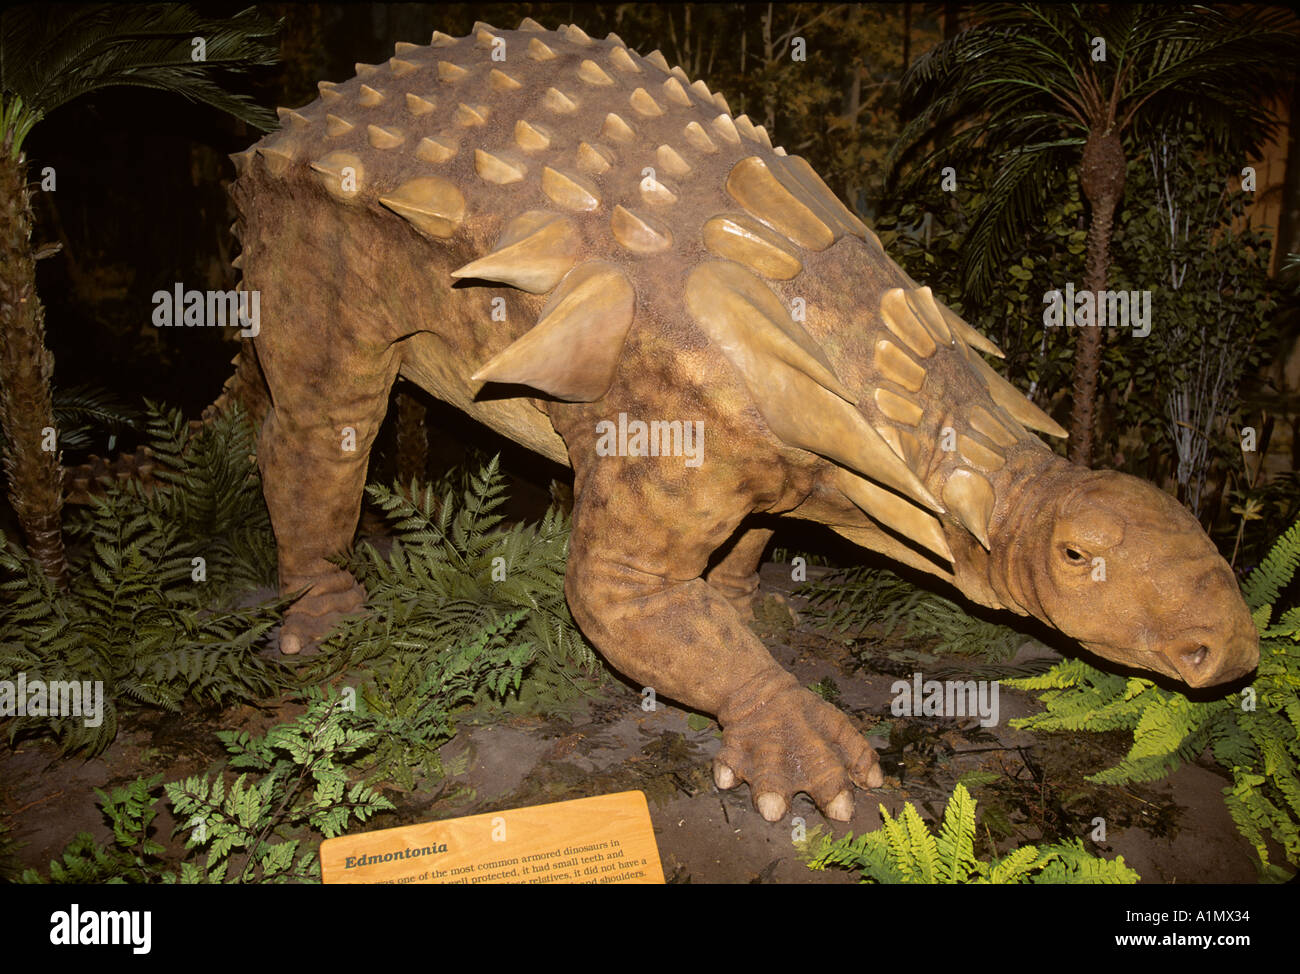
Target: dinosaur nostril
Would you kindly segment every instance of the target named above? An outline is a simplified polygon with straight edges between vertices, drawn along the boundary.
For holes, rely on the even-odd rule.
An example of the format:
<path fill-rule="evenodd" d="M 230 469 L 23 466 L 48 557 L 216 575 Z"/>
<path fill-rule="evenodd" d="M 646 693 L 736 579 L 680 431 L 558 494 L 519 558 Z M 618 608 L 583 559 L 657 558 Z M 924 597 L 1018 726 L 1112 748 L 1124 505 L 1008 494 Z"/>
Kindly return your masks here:
<path fill-rule="evenodd" d="M 1207 646 L 1201 644 L 1195 650 L 1184 653 L 1183 658 L 1186 663 L 1193 667 L 1198 668 L 1208 659 L 1210 652 Z"/>

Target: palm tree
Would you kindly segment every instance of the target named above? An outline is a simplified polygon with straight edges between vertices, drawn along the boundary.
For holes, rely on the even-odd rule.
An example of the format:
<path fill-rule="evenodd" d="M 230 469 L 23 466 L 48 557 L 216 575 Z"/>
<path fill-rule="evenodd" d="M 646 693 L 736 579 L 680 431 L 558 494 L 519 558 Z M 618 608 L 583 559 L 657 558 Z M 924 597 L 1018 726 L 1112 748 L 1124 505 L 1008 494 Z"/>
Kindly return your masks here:
<path fill-rule="evenodd" d="M 907 99 L 920 110 L 905 128 L 887 164 L 892 173 L 926 135 L 937 144 L 912 170 L 908 187 L 933 178 L 938 166 L 969 166 L 991 156 L 1000 166 L 986 202 L 972 218 L 963 269 L 964 289 L 976 302 L 988 295 L 996 272 L 1026 230 L 1042 216 L 1052 175 L 1078 168 L 1081 189 L 1090 209 L 1083 289 L 1097 292 L 1106 286 L 1115 213 L 1123 197 L 1129 150 L 1155 132 L 1190 121 L 1208 136 L 1213 147 L 1243 160 L 1269 136 L 1276 122 L 1264 107 L 1294 72 L 1299 50 L 1294 16 L 1287 10 L 1252 8 L 1231 13 L 1205 7 L 1165 8 L 1118 4 L 1100 6 L 995 4 L 978 12 L 980 22 L 920 57 L 902 81 Z M 1080 464 L 1091 465 L 1095 404 L 1103 337 L 1102 328 L 1078 328 L 1074 366 L 1069 458 Z"/>
<path fill-rule="evenodd" d="M 217 108 L 265 131 L 275 124 L 275 115 L 244 96 L 225 91 L 212 77 L 215 71 L 238 72 L 250 66 L 275 63 L 275 48 L 266 40 L 277 28 L 250 8 L 224 21 L 206 18 L 184 5 L 157 4 L 134 7 L 107 5 L 31 5 L 0 13 L 0 427 L 9 446 L 4 461 L 11 502 L 31 554 L 54 584 L 66 589 L 67 567 L 61 530 L 62 478 L 50 389 L 54 358 L 45 345 L 43 308 L 35 290 L 35 259 L 31 242 L 33 218 L 23 143 L 34 126 L 53 110 L 82 95 L 110 86 L 136 86 L 169 91 Z"/>

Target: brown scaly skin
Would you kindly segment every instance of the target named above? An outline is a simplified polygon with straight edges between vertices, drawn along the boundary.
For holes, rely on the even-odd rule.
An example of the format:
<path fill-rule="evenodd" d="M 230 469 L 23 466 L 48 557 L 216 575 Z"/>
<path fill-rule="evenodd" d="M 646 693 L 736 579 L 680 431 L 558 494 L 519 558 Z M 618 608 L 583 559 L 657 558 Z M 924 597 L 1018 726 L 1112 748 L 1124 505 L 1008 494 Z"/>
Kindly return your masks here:
<path fill-rule="evenodd" d="M 574 518 L 565 591 L 578 624 L 617 670 L 666 697 L 717 716 L 725 734 L 713 769 L 720 788 L 747 781 L 761 814 L 775 821 L 803 791 L 832 819 L 851 817 L 855 788 L 882 784 L 876 756 L 845 715 L 797 684 L 745 624 L 768 529 L 751 527 L 751 514 L 779 514 L 822 522 L 861 544 L 951 582 L 975 601 L 1041 617 L 1108 658 L 1205 686 L 1248 673 L 1258 657 L 1253 628 L 1227 567 L 1187 515 L 1150 485 L 1117 474 L 1082 470 L 1058 458 L 1023 427 L 1060 430 L 986 365 L 974 347 L 1001 354 L 910 280 L 819 180 L 705 91 L 670 78 L 665 65 L 572 30 L 550 33 L 526 22 L 517 33 L 480 26 L 465 40 L 435 35 L 432 49 L 400 44 L 393 64 L 359 67 L 361 78 L 322 89 L 324 100 L 285 115 L 285 129 L 235 160 L 245 283 L 262 295 L 257 357 L 273 396 L 258 451 L 286 592 L 307 591 L 286 616 L 280 649 L 299 653 L 365 600 L 360 585 L 328 561 L 350 545 L 359 513 L 368 452 L 399 374 L 521 444 L 574 469 Z M 597 423 L 639 419 L 704 423 L 702 463 L 688 467 L 683 456 L 601 456 Z M 1092 558 L 1105 558 L 1106 581 L 1093 581 Z M 355 192 L 340 181 L 345 162 L 358 177 Z M 489 59 L 496 36 L 506 40 L 505 60 Z M 1088 562 L 1087 575 L 1065 560 L 1070 550 Z"/>

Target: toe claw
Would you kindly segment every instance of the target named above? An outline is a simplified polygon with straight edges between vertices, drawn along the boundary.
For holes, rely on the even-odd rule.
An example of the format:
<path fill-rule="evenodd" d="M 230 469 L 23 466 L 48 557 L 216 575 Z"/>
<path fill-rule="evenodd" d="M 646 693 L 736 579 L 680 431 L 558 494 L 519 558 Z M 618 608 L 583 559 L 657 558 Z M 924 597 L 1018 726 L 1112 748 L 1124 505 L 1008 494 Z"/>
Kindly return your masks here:
<path fill-rule="evenodd" d="M 296 655 L 300 653 L 302 646 L 302 641 L 297 635 L 289 633 L 282 633 L 279 643 L 280 652 L 284 655 Z"/>
<path fill-rule="evenodd" d="M 775 793 L 768 792 L 757 796 L 755 803 L 758 810 L 764 819 L 769 822 L 775 822 L 784 817 L 787 809 L 787 804 L 784 798 Z"/>
<path fill-rule="evenodd" d="M 737 776 L 731 767 L 721 761 L 715 761 L 713 768 L 713 775 L 716 786 L 721 790 L 727 790 L 733 788 L 738 782 Z"/>
<path fill-rule="evenodd" d="M 846 789 L 838 793 L 826 806 L 825 813 L 828 818 L 838 821 L 848 821 L 852 818 L 854 809 L 854 799 L 851 791 Z"/>
<path fill-rule="evenodd" d="M 875 763 L 871 768 L 867 775 L 867 786 L 870 788 L 881 788 L 884 784 L 884 778 L 883 771 L 879 763 Z"/>

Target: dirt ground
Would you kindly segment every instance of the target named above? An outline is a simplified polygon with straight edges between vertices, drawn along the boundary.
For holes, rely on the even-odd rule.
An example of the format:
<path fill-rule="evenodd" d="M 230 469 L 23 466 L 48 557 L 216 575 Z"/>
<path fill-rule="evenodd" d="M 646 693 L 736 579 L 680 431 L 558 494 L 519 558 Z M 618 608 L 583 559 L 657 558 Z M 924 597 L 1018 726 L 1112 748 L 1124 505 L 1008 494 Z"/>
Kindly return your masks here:
<path fill-rule="evenodd" d="M 826 822 L 806 796 L 797 796 L 785 821 L 767 824 L 752 807 L 747 785 L 722 793 L 713 785 L 709 765 L 721 742 L 717 725 L 660 700 L 652 713 L 643 710 L 639 689 L 612 678 L 568 716 L 520 716 L 482 723 L 462 718 L 458 736 L 443 751 L 446 766 L 455 772 L 433 787 L 389 795 L 397 810 L 373 818 L 366 830 L 632 789 L 644 790 L 649 801 L 665 875 L 673 883 L 842 883 L 855 881 L 848 872 L 813 872 L 799 861 L 793 839 L 799 817 L 808 831 L 820 826 L 836 835 L 878 828 L 881 803 L 894 815 L 909 801 L 934 822 L 956 781 L 970 771 L 987 773 L 971 790 L 978 802 L 980 857 L 1040 838 L 1089 837 L 1096 817 L 1106 819 L 1107 841 L 1088 848 L 1108 857 L 1118 854 L 1149 883 L 1254 883 L 1256 876 L 1249 847 L 1239 836 L 1221 801 L 1226 778 L 1206 765 L 1187 765 L 1157 784 L 1116 788 L 1090 785 L 1083 776 L 1109 766 L 1127 750 L 1123 734 L 1042 735 L 1010 730 L 1006 721 L 1038 709 L 1031 696 L 1001 687 L 999 723 L 982 729 L 977 720 L 892 716 L 890 685 L 911 669 L 885 657 L 860 668 L 843 644 L 801 620 L 797 625 L 772 595 L 794 589 L 784 566 L 765 565 L 758 630 L 778 659 L 807 685 L 816 683 L 862 725 L 881 757 L 887 777 L 884 789 L 858 794 L 855 818 L 846 824 Z M 300 712 L 301 707 L 242 707 L 217 713 L 172 715 L 151 711 L 126 718 L 115 744 L 95 760 L 59 760 L 53 747 L 35 742 L 0 750 L 0 819 L 10 826 L 22 863 L 44 869 L 78 831 L 91 831 L 102 842 L 111 837 L 96 808 L 93 788 L 105 789 L 160 771 L 168 781 L 218 768 L 224 753 L 213 732 L 233 728 L 259 732 Z M 1017 665 L 1056 656 L 1032 640 L 1022 648 Z M 160 814 L 155 837 L 179 854 L 180 840 L 169 840 L 174 822 Z M 955 661 L 941 678 L 960 679 L 961 664 Z M 786 603 L 798 612 L 802 603 L 791 596 Z"/>

